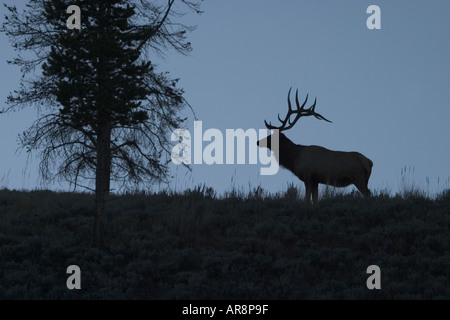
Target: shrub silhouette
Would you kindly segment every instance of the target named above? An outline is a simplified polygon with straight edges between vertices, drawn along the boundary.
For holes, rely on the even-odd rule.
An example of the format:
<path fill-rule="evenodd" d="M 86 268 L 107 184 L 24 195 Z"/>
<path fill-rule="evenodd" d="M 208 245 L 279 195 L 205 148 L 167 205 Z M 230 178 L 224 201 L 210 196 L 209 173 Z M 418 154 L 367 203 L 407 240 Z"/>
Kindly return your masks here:
<path fill-rule="evenodd" d="M 108 203 L 104 251 L 92 247 L 92 230 L 94 222 L 93 198 L 91 194 L 58 193 L 49 191 L 35 191 L 25 192 L 0 190 L 0 299 L 301 299 L 450 299 L 450 240 L 447 233 L 450 223 L 450 191 L 444 192 L 435 199 L 414 195 L 392 197 L 382 194 L 368 198 L 350 194 L 324 198 L 316 205 L 307 205 L 290 187 L 284 195 L 270 196 L 258 188 L 245 197 L 242 193 L 237 197 L 218 197 L 213 189 L 204 186 L 182 193 L 162 192 L 154 194 L 137 193 L 116 196 Z M 82 274 L 82 290 L 68 290 L 65 284 L 67 279 L 66 268 L 72 264 L 80 266 Z M 366 268 L 374 263 L 381 268 L 382 290 L 368 290 Z"/>

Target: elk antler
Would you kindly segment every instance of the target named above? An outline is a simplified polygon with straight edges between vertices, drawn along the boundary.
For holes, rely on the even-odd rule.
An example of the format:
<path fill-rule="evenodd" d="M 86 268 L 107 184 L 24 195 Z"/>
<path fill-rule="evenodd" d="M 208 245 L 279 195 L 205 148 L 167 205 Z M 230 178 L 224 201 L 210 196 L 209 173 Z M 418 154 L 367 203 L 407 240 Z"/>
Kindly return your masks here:
<path fill-rule="evenodd" d="M 298 99 L 298 88 L 296 91 L 296 103 L 297 109 L 293 110 L 291 105 L 290 98 L 290 93 L 292 88 L 290 88 L 288 94 L 288 113 L 283 121 L 278 113 L 278 118 L 282 125 L 278 127 L 272 125 L 265 120 L 264 119 L 265 126 L 269 129 L 277 129 L 281 131 L 287 130 L 293 127 L 300 117 L 305 116 L 309 116 L 313 115 L 320 120 L 324 120 L 328 122 L 332 122 L 321 115 L 315 112 L 316 102 L 316 98 L 312 106 L 306 109 L 304 107 L 308 99 L 308 93 L 305 100 L 301 106 L 300 105 Z M 293 121 L 290 120 L 291 115 L 295 115 L 296 115 Z"/>

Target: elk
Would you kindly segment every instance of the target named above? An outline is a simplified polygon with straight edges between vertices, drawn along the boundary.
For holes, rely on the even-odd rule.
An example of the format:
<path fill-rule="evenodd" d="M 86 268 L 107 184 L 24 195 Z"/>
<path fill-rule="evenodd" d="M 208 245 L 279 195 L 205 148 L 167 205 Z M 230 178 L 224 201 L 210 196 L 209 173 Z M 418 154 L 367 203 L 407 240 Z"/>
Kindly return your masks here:
<path fill-rule="evenodd" d="M 308 94 L 301 107 L 298 100 L 298 90 L 297 88 L 295 100 L 297 108 L 294 110 L 291 105 L 290 98 L 291 87 L 288 93 L 288 113 L 284 119 L 278 118 L 281 123 L 281 126 L 274 126 L 265 120 L 264 121 L 266 128 L 273 130 L 278 130 L 279 138 L 278 143 L 278 152 L 274 151 L 276 159 L 281 166 L 289 170 L 305 184 L 305 201 L 310 204 L 311 194 L 313 203 L 316 203 L 318 199 L 318 183 L 338 187 L 344 187 L 352 184 L 365 196 L 370 196 L 371 192 L 367 187 L 373 164 L 373 162 L 359 152 L 347 152 L 330 150 L 323 147 L 314 145 L 308 146 L 296 144 L 286 137 L 282 132 L 292 128 L 301 117 L 306 116 L 313 116 L 320 120 L 330 121 L 315 111 L 317 98 L 310 107 L 305 109 L 305 105 L 308 99 Z M 267 137 L 258 141 L 257 145 L 262 148 L 266 147 L 270 150 L 273 150 L 272 145 L 277 141 L 272 141 L 272 137 L 276 134 L 272 134 Z M 295 115 L 295 119 L 291 120 L 291 115 Z"/>

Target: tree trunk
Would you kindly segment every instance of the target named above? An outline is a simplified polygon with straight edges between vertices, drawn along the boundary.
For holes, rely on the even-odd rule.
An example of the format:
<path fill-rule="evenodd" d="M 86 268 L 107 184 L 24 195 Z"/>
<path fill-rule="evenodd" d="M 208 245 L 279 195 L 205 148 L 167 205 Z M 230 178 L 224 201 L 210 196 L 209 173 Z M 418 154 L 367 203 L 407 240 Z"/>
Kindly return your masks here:
<path fill-rule="evenodd" d="M 109 121 L 100 124 L 97 131 L 97 152 L 96 175 L 96 186 L 95 197 L 96 213 L 94 231 L 94 246 L 101 248 L 104 244 L 103 240 L 104 234 L 105 206 L 106 200 L 109 194 L 110 188 L 111 158 L 110 140 L 111 138 L 111 126 Z"/>

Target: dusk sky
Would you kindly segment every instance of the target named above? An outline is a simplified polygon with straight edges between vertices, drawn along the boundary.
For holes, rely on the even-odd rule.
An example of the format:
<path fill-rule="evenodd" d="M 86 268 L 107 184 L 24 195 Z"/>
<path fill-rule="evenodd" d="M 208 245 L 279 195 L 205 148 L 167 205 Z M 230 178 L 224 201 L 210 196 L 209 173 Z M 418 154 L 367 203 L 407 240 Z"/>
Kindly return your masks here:
<path fill-rule="evenodd" d="M 315 1 L 281 0 L 209 0 L 202 4 L 203 14 L 188 13 L 181 22 L 198 27 L 188 36 L 194 50 L 189 56 L 181 56 L 171 51 L 164 58 L 150 53 L 160 72 L 169 71 L 172 77 L 180 77 L 179 86 L 185 90 L 185 97 L 195 111 L 196 119 L 202 121 L 203 129 L 216 128 L 225 134 L 226 129 L 264 129 L 264 119 L 277 124 L 277 114 L 284 116 L 287 109 L 286 99 L 289 88 L 298 89 L 301 102 L 309 92 L 310 105 L 317 96 L 317 111 L 333 122 L 329 123 L 311 117 L 300 120 L 286 135 L 297 144 L 318 145 L 334 150 L 360 152 L 374 162 L 369 188 L 373 191 L 386 190 L 394 194 L 402 188 L 402 169 L 407 184 L 416 186 L 431 195 L 450 187 L 450 0 L 435 0 Z M 152 186 L 155 190 L 167 188 L 178 191 L 204 184 L 215 189 L 219 194 L 232 189 L 247 190 L 258 186 L 270 192 L 283 192 L 292 182 L 303 189 L 303 183 L 287 170 L 281 168 L 276 175 L 260 176 L 261 163 L 250 165 L 192 165 L 191 173 L 181 166 L 172 165 L 174 178 L 169 185 Z M 69 185 L 58 183 L 47 185 L 38 179 L 38 152 L 28 159 L 25 151 L 17 153 L 18 135 L 30 126 L 37 114 L 32 108 L 0 116 L 0 188 L 71 190 Z M 6 60 L 14 58 L 15 54 L 5 34 L 0 34 L 1 51 L 0 70 L 0 101 L 3 107 L 9 92 L 19 88 L 21 74 L 19 68 L 7 64 Z M 365 12 L 371 4 L 381 8 L 381 30 L 368 30 L 366 22 L 370 15 Z M 189 118 L 185 126 L 193 134 L 193 113 L 185 112 Z M 25 1 L 5 1 L 20 7 Z M 2 5 L 1 23 L 5 20 Z"/>

